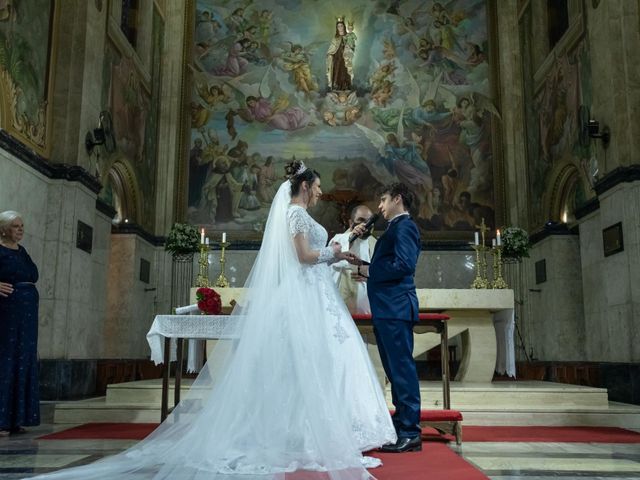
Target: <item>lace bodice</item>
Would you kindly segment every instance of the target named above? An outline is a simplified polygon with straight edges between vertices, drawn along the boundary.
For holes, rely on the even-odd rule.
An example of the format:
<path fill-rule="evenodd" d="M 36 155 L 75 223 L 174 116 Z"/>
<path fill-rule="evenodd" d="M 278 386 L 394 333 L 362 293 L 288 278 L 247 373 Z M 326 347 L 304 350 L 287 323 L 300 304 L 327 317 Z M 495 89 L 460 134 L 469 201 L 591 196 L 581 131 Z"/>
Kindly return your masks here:
<path fill-rule="evenodd" d="M 287 213 L 290 235 L 295 236 L 301 233 L 306 237 L 310 248 L 313 250 L 320 251 L 320 255 L 318 259 L 318 263 L 326 262 L 333 259 L 333 251 L 331 247 L 326 247 L 328 236 L 327 231 L 309 215 L 306 209 L 298 205 L 290 205 Z"/>

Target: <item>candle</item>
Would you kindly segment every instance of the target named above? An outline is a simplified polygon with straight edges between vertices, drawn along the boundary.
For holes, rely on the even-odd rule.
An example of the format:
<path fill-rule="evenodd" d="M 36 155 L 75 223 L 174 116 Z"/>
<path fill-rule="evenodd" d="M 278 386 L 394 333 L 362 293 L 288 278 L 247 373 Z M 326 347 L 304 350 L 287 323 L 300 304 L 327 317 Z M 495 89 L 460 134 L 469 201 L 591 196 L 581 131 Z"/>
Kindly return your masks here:
<path fill-rule="evenodd" d="M 476 230 L 476 232 L 474 232 L 475 238 L 475 245 L 479 245 L 479 234 Z"/>
<path fill-rule="evenodd" d="M 201 230 L 201 238 L 200 243 L 203 244 L 205 243 L 205 231 L 203 227 Z"/>
<path fill-rule="evenodd" d="M 222 243 L 226 243 L 226 232 L 223 232 L 222 235 Z"/>
<path fill-rule="evenodd" d="M 496 239 L 494 239 L 496 238 L 492 239 L 492 246 L 495 247 L 496 247 Z"/>
<path fill-rule="evenodd" d="M 502 245 L 501 240 L 501 236 L 499 228 L 497 231 L 496 242 L 498 246 L 500 246 Z"/>
<path fill-rule="evenodd" d="M 206 237 L 205 240 L 205 245 L 207 245 L 208 246 L 210 242 L 209 237 Z"/>

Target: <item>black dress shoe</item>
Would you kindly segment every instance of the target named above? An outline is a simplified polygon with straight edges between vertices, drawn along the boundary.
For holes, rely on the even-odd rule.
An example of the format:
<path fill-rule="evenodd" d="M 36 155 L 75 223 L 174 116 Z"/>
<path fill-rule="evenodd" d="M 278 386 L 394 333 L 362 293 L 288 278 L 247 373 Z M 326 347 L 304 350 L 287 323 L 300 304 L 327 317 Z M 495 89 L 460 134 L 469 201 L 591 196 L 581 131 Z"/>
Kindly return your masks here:
<path fill-rule="evenodd" d="M 422 443 L 421 436 L 419 435 L 412 438 L 399 438 L 396 443 L 392 443 L 384 445 L 379 449 L 381 452 L 388 453 L 394 453 L 413 452 L 422 450 Z"/>

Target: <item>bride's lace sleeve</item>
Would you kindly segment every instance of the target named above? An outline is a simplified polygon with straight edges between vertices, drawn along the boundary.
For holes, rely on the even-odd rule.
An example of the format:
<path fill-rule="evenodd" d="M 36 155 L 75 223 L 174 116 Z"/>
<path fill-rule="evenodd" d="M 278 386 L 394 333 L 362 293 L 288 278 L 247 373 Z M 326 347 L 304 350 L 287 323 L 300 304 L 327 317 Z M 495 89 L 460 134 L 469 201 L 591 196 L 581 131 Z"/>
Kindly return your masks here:
<path fill-rule="evenodd" d="M 324 263 L 332 263 L 336 261 L 332 246 L 328 246 L 318 249 L 315 245 L 320 241 L 323 243 L 327 240 L 318 240 L 318 230 L 314 230 L 314 222 L 310 216 L 303 209 L 297 208 L 291 208 L 288 213 L 289 230 L 292 237 L 302 234 L 307 241 L 308 247 L 305 248 L 319 252 L 315 264 Z"/>
<path fill-rule="evenodd" d="M 306 237 L 310 230 L 312 225 L 308 216 L 304 214 L 304 210 L 297 208 L 291 208 L 288 213 L 288 220 L 290 233 L 292 238 L 301 233 Z"/>
<path fill-rule="evenodd" d="M 332 247 L 329 245 L 319 250 L 319 255 L 316 263 L 323 263 L 327 262 L 331 264 L 337 261 Z"/>

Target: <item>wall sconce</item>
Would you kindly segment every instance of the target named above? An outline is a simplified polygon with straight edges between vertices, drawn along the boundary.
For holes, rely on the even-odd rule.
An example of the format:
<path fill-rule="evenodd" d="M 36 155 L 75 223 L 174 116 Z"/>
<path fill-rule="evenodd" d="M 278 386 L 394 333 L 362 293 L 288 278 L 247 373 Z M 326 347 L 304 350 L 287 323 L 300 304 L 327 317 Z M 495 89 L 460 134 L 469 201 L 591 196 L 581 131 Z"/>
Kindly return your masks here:
<path fill-rule="evenodd" d="M 598 138 L 602 140 L 602 144 L 605 149 L 609 146 L 610 140 L 610 130 L 608 126 L 604 126 L 600 132 L 600 123 L 593 119 L 589 119 L 583 127 L 587 132 L 588 136 L 591 138 Z"/>
<path fill-rule="evenodd" d="M 607 148 L 610 142 L 610 131 L 609 127 L 605 126 L 600 131 L 600 125 L 598 121 L 591 118 L 589 107 L 585 105 L 580 105 L 578 113 L 578 118 L 581 128 L 579 138 L 581 146 L 585 147 L 589 146 L 592 138 L 599 138 L 602 140 L 603 148 Z"/>

